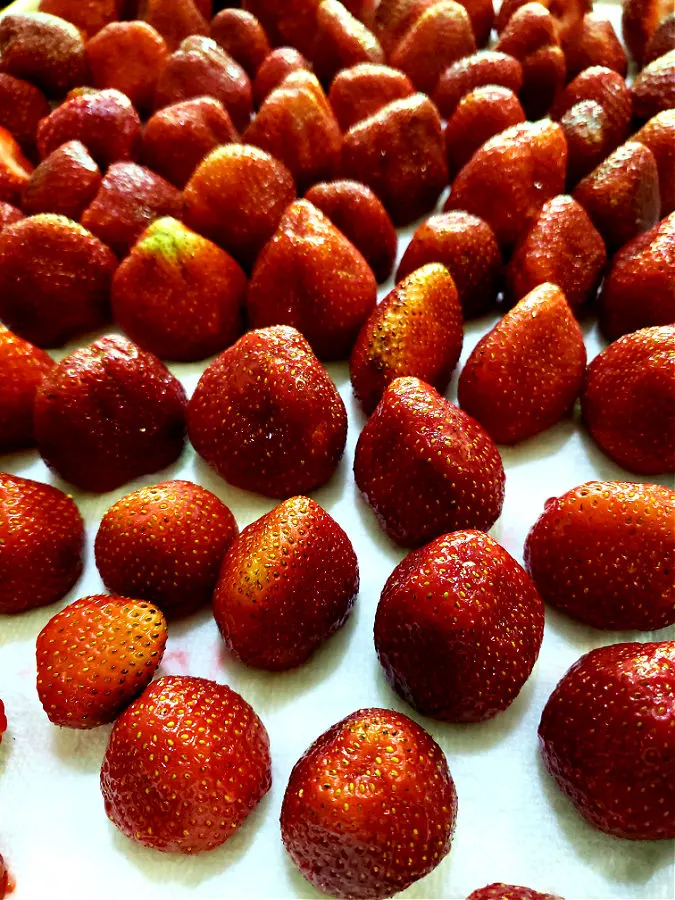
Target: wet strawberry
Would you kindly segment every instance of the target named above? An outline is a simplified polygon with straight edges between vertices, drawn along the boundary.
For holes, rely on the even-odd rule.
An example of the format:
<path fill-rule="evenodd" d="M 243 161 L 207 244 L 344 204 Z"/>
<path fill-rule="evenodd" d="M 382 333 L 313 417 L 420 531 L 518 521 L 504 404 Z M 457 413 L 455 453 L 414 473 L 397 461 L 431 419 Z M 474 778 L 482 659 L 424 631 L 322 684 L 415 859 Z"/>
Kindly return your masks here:
<path fill-rule="evenodd" d="M 654 155 L 658 169 L 661 204 L 661 218 L 675 211 L 675 109 L 661 112 L 652 118 L 633 136 L 633 140 L 638 141 L 648 147 Z"/>
<path fill-rule="evenodd" d="M 572 38 L 563 42 L 569 77 L 574 77 L 589 67 L 602 66 L 610 69 L 625 77 L 627 73 L 627 59 L 625 51 L 610 21 L 591 11 L 584 16 L 580 33 L 575 34 Z"/>
<path fill-rule="evenodd" d="M 635 79 L 631 88 L 633 100 L 633 114 L 639 119 L 644 120 L 649 119 L 662 111 L 675 108 L 675 49 L 651 62 L 643 69 Z"/>
<path fill-rule="evenodd" d="M 24 218 L 23 214 L 19 209 L 4 201 L 0 201 L 0 232 L 7 226 L 19 221 Z"/>
<path fill-rule="evenodd" d="M 242 7 L 256 17 L 263 27 L 272 45 L 287 45 L 297 48 L 300 53 L 309 56 L 313 48 L 316 24 L 316 15 L 320 0 L 243 0 Z"/>
<path fill-rule="evenodd" d="M 40 0 L 39 6 L 40 12 L 51 14 L 74 24 L 89 39 L 96 34 L 105 26 L 118 19 L 118 0 Z"/>
<path fill-rule="evenodd" d="M 433 99 L 443 117 L 449 119 L 452 115 L 461 99 L 476 88 L 488 85 L 500 85 L 518 93 L 522 86 L 522 68 L 520 62 L 509 55 L 489 50 L 484 50 L 456 61 L 442 73 L 433 94 Z"/>
<path fill-rule="evenodd" d="M 282 218 L 278 230 L 259 256 L 252 274 L 247 297 L 247 314 L 252 327 L 261 328 L 272 325 L 289 325 L 300 330 L 320 359 L 343 359 L 347 357 L 362 326 L 376 304 L 377 286 L 373 273 L 362 255 L 322 212 L 305 200 L 290 204 Z"/>
<path fill-rule="evenodd" d="M 644 474 L 661 474 L 675 471 L 675 447 L 671 439 L 675 429 L 675 394 L 672 389 L 675 372 L 675 325 L 648 328 L 620 337 L 590 363 L 581 399 L 584 421 L 591 435 L 607 456 L 619 465 L 633 472 Z"/>
<path fill-rule="evenodd" d="M 192 854 L 216 848 L 232 836 L 271 787 L 271 770 L 268 736 L 263 724 L 249 704 L 230 688 L 205 679 L 186 676 L 168 676 L 157 680 L 124 712 L 114 725 L 101 769 L 101 786 L 108 818 L 130 839 L 157 850 Z"/>
<path fill-rule="evenodd" d="M 622 11 L 622 33 L 624 41 L 635 61 L 640 65 L 642 61 L 647 42 L 660 23 L 672 10 L 671 0 L 624 0 Z"/>
<path fill-rule="evenodd" d="M 363 63 L 340 71 L 332 81 L 328 98 L 341 129 L 345 131 L 358 122 L 376 113 L 390 102 L 408 97 L 414 93 L 413 85 L 405 74 L 388 66 L 367 63 Z"/>
<path fill-rule="evenodd" d="M 339 71 L 360 63 L 370 63 L 381 64 L 385 62 L 384 52 L 379 42 L 369 29 L 353 16 L 339 0 L 322 0 L 317 10 L 314 45 L 310 58 L 318 77 L 328 85 Z"/>
<path fill-rule="evenodd" d="M 564 133 L 568 152 L 567 177 L 566 182 L 571 191 L 577 183 L 591 172 L 607 158 L 616 147 L 617 134 L 615 124 L 610 115 L 597 101 L 585 100 L 574 105 L 561 116 L 560 125 Z"/>
<path fill-rule="evenodd" d="M 65 217 L 46 214 L 27 218 L 5 228 L 0 235 L 0 317 L 11 330 L 40 347 L 58 347 L 75 337 L 102 326 L 109 318 L 109 292 L 116 261 L 111 251 L 86 229 Z"/>
<path fill-rule="evenodd" d="M 664 55 L 670 51 L 675 49 L 675 13 L 673 11 L 663 19 L 650 38 L 646 46 L 644 56 L 644 64 L 647 65 Z"/>
<path fill-rule="evenodd" d="M 673 681 L 675 670 L 675 641 L 649 643 L 623 643 L 592 650 L 575 663 L 560 681 L 544 708 L 539 728 L 540 748 L 546 768 L 583 817 L 597 829 L 617 837 L 634 840 L 672 839 L 675 835 L 675 700 Z"/>
<path fill-rule="evenodd" d="M 270 54 L 270 46 L 266 35 L 259 21 L 252 15 L 244 10 L 228 8 L 220 11 L 212 20 L 210 28 L 211 36 L 222 49 L 245 69 L 250 78 L 253 78 L 264 60 Z"/>
<path fill-rule="evenodd" d="M 84 528 L 82 519 L 71 497 L 48 485 L 0 472 L 0 568 L 2 572 L 3 588 L 0 598 L 0 614 L 19 613 L 60 601 L 72 588 L 81 574 L 84 543 Z"/>
<path fill-rule="evenodd" d="M 53 367 L 54 363 L 48 354 L 14 334 L 0 324 L 0 453 L 34 444 L 33 421 L 33 408 L 36 391 L 45 374 Z"/>
<path fill-rule="evenodd" d="M 33 151 L 38 124 L 42 118 L 49 115 L 50 109 L 48 102 L 40 90 L 28 82 L 0 72 L 0 126 L 10 132 L 22 147 L 24 151 Z"/>
<path fill-rule="evenodd" d="M 28 182 L 34 166 L 24 155 L 19 144 L 7 129 L 0 127 L 0 201 L 7 202 L 19 202 L 22 191 Z"/>
<path fill-rule="evenodd" d="M 185 616 L 211 600 L 224 554 L 239 533 L 234 517 L 226 505 L 205 488 L 187 481 L 167 481 L 151 486 L 142 488 L 120 499 L 104 515 L 97 533 L 95 544 L 96 565 L 107 589 L 113 593 L 139 598 L 156 605 L 169 617 Z"/>
<path fill-rule="evenodd" d="M 468 162 L 473 155 L 487 140 L 512 126 L 525 121 L 525 115 L 517 97 L 510 89 L 499 86 L 487 85 L 476 89 L 464 95 L 448 121 L 445 131 L 445 139 L 449 173 L 451 178 Z"/>
<path fill-rule="evenodd" d="M 530 888 L 500 883 L 493 883 L 483 888 L 473 891 L 466 900 L 564 900 L 557 895 L 539 892 Z"/>
<path fill-rule="evenodd" d="M 541 0 L 541 4 L 548 10 L 554 19 L 557 35 L 564 41 L 578 39 L 582 26 L 583 18 L 592 8 L 592 0 Z M 501 34 L 507 27 L 510 21 L 519 8 L 526 4 L 530 0 L 504 0 L 500 7 L 496 22 L 497 31 Z"/>
<path fill-rule="evenodd" d="M 142 18 L 156 30 L 163 38 L 170 51 L 175 51 L 185 39 L 193 35 L 209 35 L 209 20 L 201 13 L 195 0 L 142 0 Z"/>
<path fill-rule="evenodd" d="M 278 47 L 270 52 L 258 69 L 253 84 L 253 92 L 256 106 L 260 106 L 266 97 L 285 80 L 288 75 L 299 70 L 310 70 L 310 66 L 307 60 L 293 47 Z"/>
<path fill-rule="evenodd" d="M 449 851 L 454 831 L 457 807 L 455 787 L 443 751 L 423 728 L 401 713 L 378 708 L 359 710 L 343 719 L 318 738 L 293 767 L 281 810 L 281 835 L 287 852 L 304 877 L 323 893 L 342 898 L 384 898 L 401 891 L 436 868 Z"/>
<path fill-rule="evenodd" d="M 281 326 L 249 332 L 216 359 L 203 373 L 188 408 L 188 432 L 195 450 L 226 480 L 237 487 L 280 498 L 308 492 L 325 483 L 332 475 L 344 451 L 348 423 L 344 405 L 329 375 L 314 356 L 308 343 L 295 329 Z"/>
<path fill-rule="evenodd" d="M 93 199 L 101 185 L 101 175 L 98 167 L 85 146 L 81 142 L 73 140 L 63 144 L 46 157 L 33 172 L 22 192 L 21 201 L 24 212 L 29 215 L 45 212 L 59 214 L 75 220 L 79 219 L 85 209 Z"/>
<path fill-rule="evenodd" d="M 603 149 L 612 150 L 624 141 L 629 131 L 632 114 L 631 94 L 623 78 L 613 70 L 600 66 L 593 66 L 585 70 L 574 78 L 560 94 L 551 110 L 551 117 L 560 120 L 565 113 L 579 103 L 591 100 L 597 102 L 606 112 L 611 132 L 603 136 Z"/>

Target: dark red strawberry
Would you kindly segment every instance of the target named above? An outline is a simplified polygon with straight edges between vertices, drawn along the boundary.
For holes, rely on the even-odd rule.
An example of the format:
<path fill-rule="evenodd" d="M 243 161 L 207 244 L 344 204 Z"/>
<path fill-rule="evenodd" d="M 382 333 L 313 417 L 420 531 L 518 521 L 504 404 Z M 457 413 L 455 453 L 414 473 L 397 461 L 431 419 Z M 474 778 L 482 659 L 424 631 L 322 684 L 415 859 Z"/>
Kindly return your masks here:
<path fill-rule="evenodd" d="M 520 62 L 509 55 L 489 50 L 484 50 L 456 61 L 442 73 L 433 94 L 433 99 L 443 117 L 449 119 L 463 96 L 477 88 L 487 85 L 499 85 L 508 88 L 517 94 L 522 86 L 522 68 Z"/>
<path fill-rule="evenodd" d="M 675 12 L 670 12 L 661 22 L 650 38 L 646 46 L 644 56 L 644 64 L 647 65 L 669 52 L 675 49 Z"/>
<path fill-rule="evenodd" d="M 244 10 L 228 8 L 218 12 L 211 22 L 211 37 L 238 63 L 244 68 L 250 78 L 254 78 L 260 66 L 271 51 L 267 36 L 259 21 L 250 13 Z"/>
<path fill-rule="evenodd" d="M 86 37 L 90 38 L 111 22 L 118 19 L 119 0 L 40 0 L 39 5 L 40 12 L 51 14 L 74 24 Z"/>
<path fill-rule="evenodd" d="M 193 35 L 209 35 L 208 17 L 202 14 L 199 8 L 200 4 L 192 0 L 144 0 L 141 4 L 142 18 L 162 35 L 170 51 L 175 51 L 183 41 Z"/>
<path fill-rule="evenodd" d="M 307 60 L 293 47 L 277 47 L 267 56 L 258 69 L 253 84 L 253 93 L 256 106 L 260 106 L 266 97 L 285 80 L 288 75 L 299 70 L 310 70 L 310 66 Z"/>
<path fill-rule="evenodd" d="M 48 485 L 5 473 L 0 473 L 0 571 L 2 575 L 2 592 L 0 596 L 0 614 L 19 613 L 60 601 L 73 587 L 81 574 L 84 543 L 84 528 L 82 519 L 71 497 Z"/>
<path fill-rule="evenodd" d="M 272 45 L 289 45 L 295 47 L 307 57 L 312 51 L 316 22 L 316 15 L 320 0 L 243 0 L 242 7 L 256 17 L 263 27 Z"/>
<path fill-rule="evenodd" d="M 101 786 L 108 818 L 130 839 L 156 850 L 192 854 L 216 848 L 232 836 L 272 785 L 268 735 L 264 726 L 250 705 L 229 687 L 205 679 L 187 676 L 168 676 L 157 680 L 122 714 L 113 727 L 101 770 Z"/>
<path fill-rule="evenodd" d="M 7 226 L 19 221 L 25 217 L 19 209 L 4 201 L 0 201 L 0 232 Z"/>
<path fill-rule="evenodd" d="M 28 182 L 34 166 L 24 155 L 20 146 L 11 133 L 4 128 L 0 127 L 0 201 L 7 202 L 18 202 L 21 196 L 22 191 Z"/>
<path fill-rule="evenodd" d="M 0 744 L 2 741 L 2 737 L 7 729 L 7 721 L 5 713 L 5 708 L 2 700 L 0 700 Z M 7 874 L 2 857 L 0 855 L 0 897 L 2 897 L 2 890 L 6 890 L 7 886 Z"/>
<path fill-rule="evenodd" d="M 547 893 L 543 893 L 526 887 L 505 884 L 503 883 L 493 883 L 483 888 L 475 890 L 469 896 L 466 900 L 564 900 L 560 896 Z"/>
<path fill-rule="evenodd" d="M 622 643 L 599 648 L 585 655 L 563 676 L 544 709 L 539 728 L 540 749 L 547 769 L 584 818 L 596 828 L 613 836 L 633 840 L 659 840 L 675 838 L 675 640 L 650 643 Z"/>
<path fill-rule="evenodd" d="M 589 12 L 584 16 L 580 32 L 575 34 L 568 40 L 562 41 L 567 64 L 568 77 L 573 77 L 589 67 L 602 66 L 613 70 L 623 77 L 627 75 L 627 59 L 625 50 L 615 31 L 612 22 L 602 17 L 602 13 Z"/>
<path fill-rule="evenodd" d="M 635 79 L 631 89 L 633 101 L 633 112 L 635 117 L 646 121 L 662 111 L 675 108 L 675 49 L 658 58 L 645 67 Z"/>
<path fill-rule="evenodd" d="M 337 898 L 385 898 L 404 889 L 433 870 L 449 852 L 454 832 L 457 807 L 455 787 L 442 749 L 425 730 L 402 713 L 377 708 L 360 710 L 343 719 L 318 738 L 294 766 L 285 793 L 281 814 L 282 838 L 288 854 L 305 878 L 321 892 Z M 397 847 L 406 847 L 403 853 L 394 852 Z"/>
<path fill-rule="evenodd" d="M 0 453 L 34 444 L 33 419 L 33 408 L 36 391 L 45 374 L 54 366 L 54 362 L 48 354 L 19 337 L 0 324 Z"/>
<path fill-rule="evenodd" d="M 489 42 L 491 33 L 495 20 L 495 11 L 493 0 L 461 0 L 461 4 L 466 10 L 470 19 L 477 47 L 485 47 Z"/>
<path fill-rule="evenodd" d="M 14 891 L 15 883 L 13 878 L 7 867 L 5 859 L 0 854 L 0 898 L 3 898 Z M 2 705 L 2 701 L 0 701 L 0 706 Z"/>
<path fill-rule="evenodd" d="M 615 148 L 616 130 L 609 113 L 596 101 L 586 100 L 574 105 L 562 115 L 560 122 L 567 145 L 568 156 L 566 185 L 570 191 L 576 184 L 603 162 Z"/>
<path fill-rule="evenodd" d="M 19 143 L 25 151 L 33 151 L 38 124 L 42 118 L 49 115 L 50 107 L 45 97 L 40 90 L 28 82 L 0 72 L 0 126 L 9 131 Z"/>
<path fill-rule="evenodd" d="M 314 42 L 310 56 L 315 71 L 320 79 L 328 85 L 340 70 L 362 63 L 372 63 L 381 64 L 385 62 L 385 54 L 378 40 L 368 28 L 348 11 L 344 4 L 335 0 L 322 0 L 317 8 Z"/>
<path fill-rule="evenodd" d="M 559 95 L 551 110 L 551 117 L 560 120 L 566 112 L 579 103 L 591 100 L 597 102 L 606 111 L 609 128 L 602 136 L 603 148 L 608 152 L 614 149 L 625 140 L 629 130 L 632 113 L 631 94 L 623 78 L 613 70 L 600 66 L 592 66 L 575 77 Z"/>
<path fill-rule="evenodd" d="M 403 72 L 385 65 L 362 63 L 343 70 L 336 75 L 331 84 L 328 99 L 342 130 L 346 131 L 358 122 L 376 113 L 390 102 L 411 96 L 414 92 L 414 88 L 410 80 Z"/>
<path fill-rule="evenodd" d="M 22 192 L 21 200 L 22 208 L 27 215 L 42 213 L 53 213 L 62 215 L 77 221 L 96 194 L 101 184 L 101 174 L 97 165 L 84 145 L 79 141 L 74 140 L 64 143 L 43 160 L 33 172 Z"/>
<path fill-rule="evenodd" d="M 637 63 L 641 66 L 645 48 L 649 39 L 660 23 L 672 10 L 672 0 L 625 0 L 622 7 L 622 34 L 625 42 L 631 54 Z"/>
<path fill-rule="evenodd" d="M 661 204 L 661 210 L 660 214 L 663 218 L 675 210 L 675 109 L 660 112 L 651 119 L 634 135 L 633 140 L 638 141 L 648 147 L 654 155 L 658 169 Z"/>

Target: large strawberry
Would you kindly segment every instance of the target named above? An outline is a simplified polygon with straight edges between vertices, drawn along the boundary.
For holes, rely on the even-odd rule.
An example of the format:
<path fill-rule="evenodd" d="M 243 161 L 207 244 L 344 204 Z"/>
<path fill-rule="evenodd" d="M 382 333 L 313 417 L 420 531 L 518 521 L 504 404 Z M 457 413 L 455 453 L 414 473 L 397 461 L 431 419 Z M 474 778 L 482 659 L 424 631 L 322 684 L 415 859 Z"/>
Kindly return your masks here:
<path fill-rule="evenodd" d="M 494 883 L 473 891 L 467 898 L 467 900 L 563 900 L 560 896 L 547 893 L 543 893 L 527 887 L 512 885 L 501 883 Z"/>
<path fill-rule="evenodd" d="M 333 897 L 378 900 L 399 892 L 433 870 L 449 852 L 455 825 L 458 798 L 443 750 L 424 729 L 403 714 L 378 708 L 353 712 L 318 738 L 295 765 L 288 782 L 281 811 L 282 838 L 289 855 L 302 874 L 319 890 Z"/>
<path fill-rule="evenodd" d="M 268 736 L 263 724 L 250 705 L 229 687 L 205 679 L 187 676 L 168 676 L 157 680 L 122 714 L 113 727 L 101 770 L 101 787 L 108 817 L 130 839 L 157 850 L 192 854 L 215 848 L 231 837 L 271 786 L 271 771 Z"/>
<path fill-rule="evenodd" d="M 634 840 L 675 839 L 675 640 L 650 643 L 627 643 L 610 645 L 590 652 L 577 661 L 561 680 L 546 704 L 539 727 L 540 747 L 547 769 L 584 818 L 593 826 L 616 837 Z"/>
<path fill-rule="evenodd" d="M 311 499 L 301 496 L 288 499 L 243 530 L 225 554 L 213 600 L 214 615 L 227 647 L 238 659 L 250 665 L 272 670 L 287 669 L 304 663 L 321 644 L 344 624 L 352 609 L 359 586 L 358 562 L 348 536 L 333 518 Z"/>
<path fill-rule="evenodd" d="M 0 453 L 34 444 L 33 408 L 35 396 L 38 386 L 47 372 L 54 366 L 54 362 L 48 354 L 14 334 L 0 324 Z"/>

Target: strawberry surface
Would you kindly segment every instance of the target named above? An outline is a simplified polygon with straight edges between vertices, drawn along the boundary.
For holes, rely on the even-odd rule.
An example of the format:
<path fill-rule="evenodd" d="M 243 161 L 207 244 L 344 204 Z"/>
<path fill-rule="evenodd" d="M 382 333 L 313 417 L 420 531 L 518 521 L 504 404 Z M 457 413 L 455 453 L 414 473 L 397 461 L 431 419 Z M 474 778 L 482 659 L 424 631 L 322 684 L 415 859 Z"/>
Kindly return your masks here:
<path fill-rule="evenodd" d="M 385 54 L 377 38 L 361 21 L 351 14 L 344 4 L 335 0 L 322 0 L 317 8 L 314 40 L 310 57 L 314 70 L 323 83 L 328 85 L 339 71 L 361 63 L 371 63 L 380 64 L 385 62 Z"/>
<path fill-rule="evenodd" d="M 633 113 L 638 119 L 647 120 L 662 111 L 675 108 L 675 48 L 653 61 L 646 66 L 635 79 L 631 89 L 633 101 Z"/>
<path fill-rule="evenodd" d="M 433 99 L 443 117 L 449 119 L 463 96 L 479 87 L 490 85 L 499 85 L 507 88 L 517 94 L 522 86 L 522 67 L 519 61 L 507 54 L 489 50 L 484 50 L 459 59 L 443 71 L 433 93 Z"/>
<path fill-rule="evenodd" d="M 403 72 L 389 66 L 370 63 L 362 63 L 340 70 L 331 83 L 328 98 L 342 131 L 346 131 L 358 122 L 376 113 L 390 102 L 411 96 L 415 90 L 410 80 Z"/>
<path fill-rule="evenodd" d="M 54 366 L 54 362 L 48 354 L 13 333 L 0 324 L 0 453 L 34 445 L 33 409 L 35 396 L 38 386 L 47 372 Z"/>
<path fill-rule="evenodd" d="M 634 136 L 634 140 L 642 143 L 650 149 L 656 161 L 658 172 L 661 203 L 660 215 L 664 217 L 675 211 L 675 109 L 670 109 L 659 113 L 648 121 Z"/>
<path fill-rule="evenodd" d="M 649 39 L 660 23 L 673 8 L 669 0 L 625 0 L 622 9 L 622 36 L 630 52 L 639 66 L 642 62 L 644 51 Z"/>
<path fill-rule="evenodd" d="M 199 8 L 200 4 L 192 0 L 143 0 L 142 7 L 142 18 L 156 30 L 164 39 L 170 51 L 176 50 L 183 40 L 193 35 L 209 35 L 208 19 Z"/>
<path fill-rule="evenodd" d="M 260 106 L 266 97 L 285 80 L 288 75 L 299 70 L 310 70 L 310 65 L 303 55 L 293 47 L 277 47 L 270 52 L 257 70 L 253 83 L 253 92 L 256 106 Z"/>
<path fill-rule="evenodd" d="M 118 12 L 119 0 L 40 0 L 39 6 L 40 12 L 51 14 L 74 24 L 87 38 L 91 38 L 104 27 L 118 18 Z"/>
<path fill-rule="evenodd" d="M 613 24 L 600 12 L 589 12 L 584 16 L 580 31 L 562 42 L 567 64 L 568 77 L 573 77 L 588 68 L 594 66 L 603 66 L 615 71 L 624 78 L 627 73 L 627 59 L 625 50 L 615 31 Z"/>
<path fill-rule="evenodd" d="M 477 889 L 470 894 L 467 900 L 563 900 L 557 895 L 540 892 L 527 887 L 512 885 L 501 883 L 493 883 L 483 888 Z"/>
<path fill-rule="evenodd" d="M 22 192 L 29 180 L 33 169 L 32 163 L 25 157 L 19 144 L 7 129 L 0 127 L 0 201 L 14 203 L 19 203 Z"/>
<path fill-rule="evenodd" d="M 660 23 L 649 39 L 645 48 L 644 57 L 644 64 L 645 66 L 653 62 L 660 57 L 675 49 L 675 12 L 670 12 Z"/>
<path fill-rule="evenodd" d="M 62 144 L 42 161 L 32 173 L 28 183 L 24 186 L 21 197 L 22 210 L 28 215 L 43 213 L 52 213 L 65 216 L 75 221 L 79 220 L 83 212 L 94 198 L 101 184 L 101 172 L 86 147 L 80 141 L 74 140 Z"/>
<path fill-rule="evenodd" d="M 37 129 L 39 121 L 50 113 L 50 107 L 43 93 L 35 86 L 24 80 L 0 71 L 0 126 L 9 131 L 19 143 L 26 152 L 34 148 Z"/>
<path fill-rule="evenodd" d="M 255 76 L 260 66 L 271 50 L 266 34 L 259 21 L 249 12 L 239 9 L 226 8 L 218 12 L 211 21 L 210 34 L 213 40 L 240 65 L 244 68 L 251 79 Z"/>
<path fill-rule="evenodd" d="M 0 201 L 0 232 L 7 226 L 24 219 L 23 213 L 19 209 L 4 201 Z"/>

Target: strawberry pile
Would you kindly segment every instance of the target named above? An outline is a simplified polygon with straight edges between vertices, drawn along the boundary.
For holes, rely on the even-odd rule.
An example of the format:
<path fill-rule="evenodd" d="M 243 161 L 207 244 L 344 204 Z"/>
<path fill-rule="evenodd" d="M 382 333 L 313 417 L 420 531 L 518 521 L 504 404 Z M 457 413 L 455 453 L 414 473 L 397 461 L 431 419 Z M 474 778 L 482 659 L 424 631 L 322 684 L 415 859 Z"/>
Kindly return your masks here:
<path fill-rule="evenodd" d="M 547 606 L 589 627 L 592 642 L 610 630 L 650 632 L 675 625 L 675 17 L 665 0 L 624 0 L 622 37 L 583 0 L 424 0 L 40 0 L 38 12 L 9 8 L 0 18 L 0 454 L 35 449 L 59 487 L 0 471 L 0 616 L 61 604 L 36 626 L 37 696 L 53 725 L 86 730 L 114 722 L 100 773 L 106 815 L 127 838 L 154 850 L 190 854 L 215 849 L 236 833 L 272 786 L 269 733 L 251 705 L 232 688 L 191 674 L 157 676 L 169 636 L 181 636 L 201 609 L 227 660 L 270 673 L 307 666 L 352 614 L 366 558 L 341 525 L 336 495 L 351 467 L 365 522 L 407 552 L 369 608 L 377 658 L 389 685 L 416 714 L 447 723 L 477 723 L 502 714 L 515 702 L 538 662 Z M 450 850 L 460 803 L 442 745 L 406 714 L 368 705 L 320 735 L 293 768 L 281 808 L 281 838 L 291 860 L 312 885 L 330 896 L 378 900 L 404 889 L 437 868 Z M 667 634 L 591 650 L 565 674 L 543 709 L 538 737 L 545 768 L 587 823 L 629 841 L 675 838 L 675 644 Z M 532 441 L 566 418 L 576 423 L 600 476 L 548 500 L 523 547 L 524 567 L 488 532 L 502 516 L 513 446 Z M 70 597 L 83 569 L 84 525 L 77 503 L 114 490 L 97 525 L 94 559 L 106 593 Z M 556 895 L 496 882 L 473 892 L 471 900 L 556 900 Z M 356 399 L 358 438 L 348 446 L 348 414 L 328 363 L 341 363 Z M 268 510 L 240 529 L 233 511 L 245 491 L 262 496 Z M 585 338 L 592 315 L 609 345 L 589 361 Z M 465 322 L 487 315 L 492 320 L 470 347 Z M 181 363 L 200 363 L 189 397 L 181 380 Z M 414 226 L 401 256 L 396 228 Z M 0 898 L 10 878 L 0 855 Z M 189 458 L 191 481 L 175 477 Z M 0 700 L 0 739 L 7 725 Z"/>

